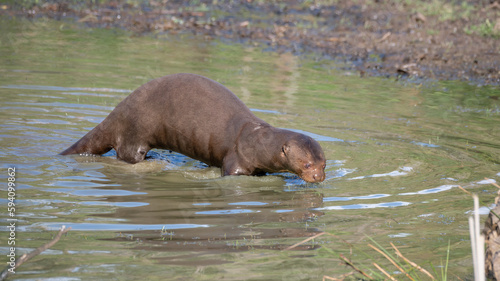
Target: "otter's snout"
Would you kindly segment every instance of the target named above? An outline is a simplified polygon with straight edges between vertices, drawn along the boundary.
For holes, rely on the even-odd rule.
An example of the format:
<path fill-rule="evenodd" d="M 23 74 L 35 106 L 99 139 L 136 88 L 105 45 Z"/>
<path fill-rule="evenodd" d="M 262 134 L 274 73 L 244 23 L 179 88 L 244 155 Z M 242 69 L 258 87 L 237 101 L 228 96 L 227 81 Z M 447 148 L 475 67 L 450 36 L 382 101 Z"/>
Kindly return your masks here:
<path fill-rule="evenodd" d="M 315 173 L 313 176 L 314 182 L 321 182 L 325 180 L 325 174 L 322 170 L 320 173 Z"/>
<path fill-rule="evenodd" d="M 320 169 L 316 169 L 302 173 L 300 177 L 305 181 L 311 183 L 318 183 L 324 181 L 326 176 L 324 170 Z"/>
<path fill-rule="evenodd" d="M 133 150 L 131 149 L 126 150 L 118 148 L 119 149 L 115 149 L 117 154 L 117 158 L 130 164 L 135 164 L 144 160 L 148 151 L 150 149 L 142 146 L 137 147 L 139 148 Z"/>

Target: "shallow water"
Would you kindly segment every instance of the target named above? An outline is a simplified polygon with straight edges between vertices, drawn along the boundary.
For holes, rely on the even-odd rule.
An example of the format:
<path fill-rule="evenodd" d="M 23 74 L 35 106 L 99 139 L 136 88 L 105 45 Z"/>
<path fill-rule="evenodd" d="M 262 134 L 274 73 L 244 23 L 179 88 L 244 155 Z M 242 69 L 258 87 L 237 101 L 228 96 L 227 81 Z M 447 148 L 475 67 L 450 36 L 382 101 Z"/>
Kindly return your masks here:
<path fill-rule="evenodd" d="M 331 61 L 263 51 L 259 48 L 183 36 L 132 37 L 115 30 L 80 29 L 68 23 L 45 21 L 28 22 L 0 18 L 0 112 L 2 181 L 7 182 L 7 168 L 16 167 L 16 245 L 18 256 L 47 242 L 62 224 L 73 228 L 56 246 L 21 267 L 13 279 L 51 279 L 71 280 L 106 279 L 231 280 L 319 280 L 325 275 L 336 277 L 352 270 L 339 264 L 338 254 L 347 255 L 355 264 L 371 267 L 365 252 L 394 272 L 384 259 L 367 247 L 370 236 L 386 248 L 392 241 L 409 258 L 427 268 L 441 266 L 449 243 L 451 248 L 449 271 L 452 276 L 470 277 L 472 272 L 469 235 L 467 220 L 472 207 L 471 199 L 458 186 L 479 194 L 482 201 L 489 205 L 496 193 L 496 188 L 483 178 L 500 181 L 500 92 L 497 88 L 481 87 L 455 82 L 432 82 L 424 86 L 378 78 L 360 78 Z M 147 161 L 132 166 L 117 160 L 112 152 L 102 157 L 57 155 L 104 119 L 114 106 L 138 86 L 154 78 L 177 72 L 197 73 L 221 82 L 234 92 L 261 118 L 273 125 L 306 133 L 320 141 L 327 157 L 327 179 L 322 184 L 307 184 L 292 174 L 275 174 L 263 177 L 220 177 L 220 171 L 178 154 L 160 150 L 151 151 Z M 337 236 L 323 236 L 289 251 L 280 251 L 323 230 Z M 4 226 L 0 235 L 0 252 L 6 261 L 8 232 Z M 7 224 L 7 193 L 2 192 L 2 222 Z"/>

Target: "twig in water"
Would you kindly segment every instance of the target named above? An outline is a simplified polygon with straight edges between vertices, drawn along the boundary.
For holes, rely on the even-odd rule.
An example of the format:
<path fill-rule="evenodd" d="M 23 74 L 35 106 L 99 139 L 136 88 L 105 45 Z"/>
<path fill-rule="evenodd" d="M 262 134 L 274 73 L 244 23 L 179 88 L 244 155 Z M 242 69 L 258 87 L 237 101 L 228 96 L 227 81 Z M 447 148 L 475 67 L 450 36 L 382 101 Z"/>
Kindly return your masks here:
<path fill-rule="evenodd" d="M 43 245 L 38 248 L 27 254 L 22 255 L 21 257 L 16 260 L 15 267 L 13 268 L 17 268 L 20 266 L 24 263 L 48 249 L 54 245 L 60 240 L 61 236 L 71 230 L 71 227 L 67 228 L 63 225 L 60 230 L 56 236 L 53 240 Z M 5 280 L 9 274 L 10 273 L 8 269 L 11 267 L 8 267 L 0 273 L 0 281 Z"/>
<path fill-rule="evenodd" d="M 336 281 L 342 280 L 343 279 L 339 279 L 327 276 L 323 276 L 323 280 L 322 278 L 323 281 L 327 280 L 331 280 Z"/>
<path fill-rule="evenodd" d="M 343 260 L 346 264 L 347 265 L 351 267 L 356 271 L 366 277 L 371 280 L 374 278 L 364 272 L 360 269 L 359 269 L 355 266 L 354 265 L 349 259 L 344 256 L 345 255 L 340 254 L 340 259 Z"/>
<path fill-rule="evenodd" d="M 372 264 L 376 267 L 378 268 L 376 269 L 380 269 L 379 270 L 393 281 L 398 281 L 395 278 L 390 275 L 382 268 L 377 264 L 375 263 Z"/>
<path fill-rule="evenodd" d="M 461 190 L 468 194 L 472 196 L 472 193 L 471 193 L 463 188 L 464 187 L 458 186 Z"/>
<path fill-rule="evenodd" d="M 322 232 L 322 233 L 317 234 L 304 240 L 289 247 L 283 250 L 284 251 L 290 250 L 296 247 L 309 241 L 325 234 L 326 234 L 326 232 Z"/>
<path fill-rule="evenodd" d="M 496 205 L 499 203 L 500 195 L 500 186 L 495 183 L 492 180 L 490 183 L 495 186 L 499 188 L 498 195 L 495 199 L 495 203 Z M 485 206 L 488 210 L 500 220 L 500 216 L 495 212 L 494 213 L 493 209 L 488 206 L 483 202 L 481 200 L 481 204 Z M 474 195 L 460 186 L 458 186 L 461 190 L 465 192 L 471 196 L 475 196 Z M 486 180 L 490 180 L 491 179 L 485 178 Z"/>
<path fill-rule="evenodd" d="M 500 185 L 496 184 L 497 183 L 493 180 L 488 178 L 484 178 L 489 181 L 490 181 L 490 183 L 500 189 Z"/>
<path fill-rule="evenodd" d="M 290 250 L 294 248 L 311 240 L 323 235 L 329 235 L 339 239 L 340 240 L 346 244 L 349 245 L 351 253 L 352 255 L 352 245 L 348 242 L 336 235 L 325 232 L 321 232 L 321 233 L 315 235 L 304 240 L 289 247 L 283 250 L 284 251 Z"/>
<path fill-rule="evenodd" d="M 414 279 L 402 268 L 391 258 L 385 253 L 379 249 L 374 246 L 370 244 L 367 245 L 381 254 L 387 259 L 396 267 L 409 278 L 409 279 L 414 281 Z"/>

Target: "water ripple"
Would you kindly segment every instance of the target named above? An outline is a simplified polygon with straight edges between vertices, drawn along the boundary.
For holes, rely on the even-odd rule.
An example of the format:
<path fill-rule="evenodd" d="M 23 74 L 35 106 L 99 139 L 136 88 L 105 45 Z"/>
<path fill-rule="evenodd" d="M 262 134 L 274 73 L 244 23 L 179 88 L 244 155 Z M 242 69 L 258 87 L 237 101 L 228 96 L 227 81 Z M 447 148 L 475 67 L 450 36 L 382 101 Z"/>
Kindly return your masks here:
<path fill-rule="evenodd" d="M 55 189 L 46 189 L 46 191 L 60 193 L 64 193 L 73 195 L 78 196 L 92 196 L 96 197 L 119 196 L 124 196 L 139 195 L 148 194 L 145 192 L 136 192 L 125 190 L 111 189 L 113 190 L 98 189 L 80 190 L 76 189 L 72 189 L 62 188 L 57 189 L 53 188 Z"/>
<path fill-rule="evenodd" d="M 434 188 L 421 190 L 417 192 L 413 192 L 403 193 L 397 194 L 400 195 L 404 196 L 409 195 L 420 195 L 437 193 L 449 190 L 453 188 L 454 187 L 458 187 L 458 185 L 444 185 Z"/>
<path fill-rule="evenodd" d="M 132 93 L 130 92 L 132 91 L 123 89 L 104 88 L 100 88 L 78 87 L 65 87 L 53 86 L 31 85 L 7 85 L 3 86 L 0 86 L 0 88 L 11 89 L 35 90 L 58 91 L 80 91 L 103 92 L 107 92 L 128 93 Z"/>
<path fill-rule="evenodd" d="M 135 224 L 118 224 L 96 223 L 71 223 L 36 223 L 29 226 L 22 226 L 18 228 L 22 231 L 33 231 L 40 228 L 51 231 L 59 230 L 63 225 L 67 227 L 71 227 L 73 231 L 130 231 L 153 230 L 157 230 L 159 231 L 163 229 L 174 230 L 181 229 L 204 228 L 211 227 L 211 225 L 203 224 Z"/>
<path fill-rule="evenodd" d="M 24 105 L 28 106 L 32 108 L 43 106 L 53 108 L 76 108 L 97 109 L 109 111 L 110 111 L 114 109 L 114 107 L 98 105 L 84 104 L 67 103 L 59 102 L 53 102 L 47 103 L 39 102 L 35 103 L 25 102 L 9 102 L 4 104 L 15 105 Z M 7 107 L 2 107 L 3 110 Z M 24 106 L 23 109 L 25 109 Z"/>
<path fill-rule="evenodd" d="M 401 167 L 397 170 L 386 173 L 369 175 L 367 176 L 361 176 L 348 179 L 351 180 L 355 180 L 369 178 L 374 178 L 390 176 L 391 177 L 404 176 L 409 174 L 413 169 L 412 167 Z"/>
<path fill-rule="evenodd" d="M 260 202 L 236 202 L 234 203 L 228 203 L 228 205 L 234 205 L 251 206 L 261 206 L 268 205 L 268 203 Z"/>
<path fill-rule="evenodd" d="M 420 146 L 432 148 L 437 148 L 441 146 L 437 145 L 428 143 L 420 142 L 413 141 L 411 142 L 410 143 Z"/>
<path fill-rule="evenodd" d="M 306 131 L 295 129 L 284 128 L 284 129 L 295 132 L 303 134 L 308 136 L 316 140 L 316 141 L 333 142 L 344 142 L 344 140 L 332 137 L 326 136 L 321 135 L 312 133 Z"/>
<path fill-rule="evenodd" d="M 487 179 L 483 180 L 476 182 L 476 184 L 483 185 L 488 184 L 492 184 L 496 183 L 496 180 L 492 179 Z"/>
<path fill-rule="evenodd" d="M 266 110 L 260 109 L 250 108 L 250 110 L 254 112 L 258 112 L 272 114 L 282 114 L 282 113 L 277 111 L 271 110 Z"/>
<path fill-rule="evenodd" d="M 387 194 L 374 194 L 372 195 L 361 196 L 347 197 L 327 197 L 323 198 L 323 202 L 327 202 L 344 201 L 358 200 L 375 199 L 388 197 L 391 195 Z"/>
<path fill-rule="evenodd" d="M 254 213 L 258 213 L 261 211 L 257 211 L 248 209 L 227 209 L 225 210 L 219 210 L 201 211 L 197 212 L 194 214 L 201 215 L 220 215 L 237 214 Z"/>
<path fill-rule="evenodd" d="M 395 201 L 393 202 L 389 202 L 370 204 L 357 204 L 338 206 L 329 206 L 318 208 L 312 209 L 315 210 L 323 211 L 326 210 L 356 210 L 363 209 L 384 208 L 389 208 L 405 206 L 411 205 L 413 203 L 402 201 Z"/>

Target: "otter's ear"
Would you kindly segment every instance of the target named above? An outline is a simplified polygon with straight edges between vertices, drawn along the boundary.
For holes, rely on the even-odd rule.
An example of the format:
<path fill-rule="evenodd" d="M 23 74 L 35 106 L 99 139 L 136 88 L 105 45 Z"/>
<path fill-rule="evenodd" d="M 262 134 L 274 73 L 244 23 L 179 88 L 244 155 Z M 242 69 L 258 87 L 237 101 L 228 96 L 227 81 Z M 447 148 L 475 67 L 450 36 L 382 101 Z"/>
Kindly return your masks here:
<path fill-rule="evenodd" d="M 282 154 L 285 156 L 287 156 L 290 150 L 290 147 L 286 144 L 285 143 L 282 147 Z"/>

